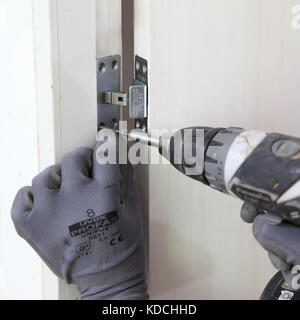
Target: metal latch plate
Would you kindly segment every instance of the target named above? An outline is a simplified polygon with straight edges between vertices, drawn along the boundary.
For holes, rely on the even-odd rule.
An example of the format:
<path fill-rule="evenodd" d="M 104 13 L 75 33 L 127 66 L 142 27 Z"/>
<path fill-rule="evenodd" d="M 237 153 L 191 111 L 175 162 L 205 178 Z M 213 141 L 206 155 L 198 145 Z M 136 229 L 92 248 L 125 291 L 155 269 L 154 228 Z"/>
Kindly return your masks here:
<path fill-rule="evenodd" d="M 142 89 L 138 89 L 140 90 L 137 95 L 137 101 L 132 101 L 132 113 L 135 117 L 135 128 L 141 128 L 146 131 L 148 130 L 148 97 L 149 93 L 148 88 L 148 64 L 147 60 L 137 55 L 135 57 L 135 78 L 134 85 L 145 85 L 144 91 L 144 95 L 143 97 Z M 142 105 L 146 106 L 142 111 Z"/>
<path fill-rule="evenodd" d="M 147 118 L 147 86 L 144 84 L 129 86 L 129 114 L 130 118 L 134 119 Z"/>
<path fill-rule="evenodd" d="M 146 60 L 138 56 L 135 57 L 135 79 L 132 86 L 129 87 L 129 93 L 120 92 L 121 80 L 121 57 L 118 55 L 97 59 L 97 114 L 98 118 L 97 125 L 99 130 L 104 127 L 117 129 L 120 118 L 120 108 L 128 105 L 130 118 L 135 119 L 135 128 L 142 128 L 146 131 L 147 130 L 148 102 L 148 93 L 147 89 L 148 73 L 148 65 Z"/>

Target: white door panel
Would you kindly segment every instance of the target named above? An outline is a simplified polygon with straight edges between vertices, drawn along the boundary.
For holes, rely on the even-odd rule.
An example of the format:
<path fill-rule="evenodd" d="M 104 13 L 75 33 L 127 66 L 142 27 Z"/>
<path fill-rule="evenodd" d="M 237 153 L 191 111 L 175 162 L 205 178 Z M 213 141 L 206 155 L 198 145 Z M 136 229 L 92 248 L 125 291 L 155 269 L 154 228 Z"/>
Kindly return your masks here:
<path fill-rule="evenodd" d="M 300 66 L 300 32 L 292 28 L 292 8 L 298 1 L 274 0 L 213 0 L 135 0 L 135 53 L 149 60 L 149 122 L 151 128 L 181 128 L 194 125 L 215 126 L 240 126 L 251 129 L 282 132 L 299 136 Z M 169 166 L 152 165 L 149 170 L 149 182 L 144 183 L 145 190 L 149 188 L 149 199 L 144 201 L 144 206 L 149 208 L 149 277 L 151 298 L 164 298 L 257 299 L 269 279 L 275 272 L 265 253 L 255 241 L 251 233 L 251 227 L 243 223 L 238 215 L 242 202 L 221 194 L 185 177 Z"/>

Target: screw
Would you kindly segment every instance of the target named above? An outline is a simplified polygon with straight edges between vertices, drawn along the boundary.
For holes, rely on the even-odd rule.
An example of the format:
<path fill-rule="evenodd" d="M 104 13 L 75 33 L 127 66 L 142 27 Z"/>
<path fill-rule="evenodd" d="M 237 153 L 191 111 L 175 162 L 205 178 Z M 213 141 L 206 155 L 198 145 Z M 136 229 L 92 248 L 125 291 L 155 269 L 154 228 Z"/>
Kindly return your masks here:
<path fill-rule="evenodd" d="M 117 70 L 118 68 L 118 61 L 114 60 L 112 63 L 112 69 Z"/>
<path fill-rule="evenodd" d="M 104 73 L 106 69 L 106 67 L 104 63 L 101 63 L 99 66 L 99 72 Z"/>
<path fill-rule="evenodd" d="M 98 126 L 98 131 L 99 131 L 104 128 L 105 128 L 105 125 L 102 121 Z"/>
<path fill-rule="evenodd" d="M 147 66 L 145 65 L 143 65 L 143 73 L 146 74 L 147 72 Z"/>
<path fill-rule="evenodd" d="M 141 123 L 138 121 L 136 121 L 135 127 L 138 129 L 141 127 Z"/>
<path fill-rule="evenodd" d="M 145 124 L 143 124 L 142 129 L 145 133 L 147 129 L 147 128 Z"/>
<path fill-rule="evenodd" d="M 137 60 L 136 65 L 136 70 L 139 71 L 140 69 L 140 64 Z"/>
<path fill-rule="evenodd" d="M 117 129 L 118 127 L 118 121 L 115 119 L 113 119 L 111 123 L 113 129 Z"/>

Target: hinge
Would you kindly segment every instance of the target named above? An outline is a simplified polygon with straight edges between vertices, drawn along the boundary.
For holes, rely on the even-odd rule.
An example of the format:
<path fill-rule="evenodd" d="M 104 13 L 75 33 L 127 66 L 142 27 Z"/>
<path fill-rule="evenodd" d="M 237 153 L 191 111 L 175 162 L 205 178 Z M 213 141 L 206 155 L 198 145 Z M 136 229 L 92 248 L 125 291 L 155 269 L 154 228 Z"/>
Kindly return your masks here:
<path fill-rule="evenodd" d="M 97 60 L 97 72 L 98 102 L 97 106 L 98 110 L 98 129 L 105 127 L 112 127 L 115 129 L 120 117 L 120 107 L 128 106 L 129 110 L 129 117 L 135 120 L 135 128 L 143 128 L 143 130 L 147 131 L 148 105 L 147 107 L 148 100 L 147 93 L 148 66 L 146 60 L 136 56 L 135 61 L 135 78 L 132 86 L 129 87 L 129 93 L 120 92 L 120 69 L 121 61 L 120 56 L 113 56 L 102 58 Z"/>

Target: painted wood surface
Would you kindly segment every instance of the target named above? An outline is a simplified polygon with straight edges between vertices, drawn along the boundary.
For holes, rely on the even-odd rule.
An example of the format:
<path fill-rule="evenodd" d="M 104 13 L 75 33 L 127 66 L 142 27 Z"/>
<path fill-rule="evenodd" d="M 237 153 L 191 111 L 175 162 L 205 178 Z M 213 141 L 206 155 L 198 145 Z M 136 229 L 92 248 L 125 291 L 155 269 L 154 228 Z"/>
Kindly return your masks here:
<path fill-rule="evenodd" d="M 54 80 L 53 84 L 56 118 L 55 130 L 56 138 L 55 154 L 58 163 L 64 154 L 79 146 L 94 146 L 96 141 L 97 111 L 96 66 L 96 58 L 116 54 L 122 54 L 121 11 L 121 0 L 56 0 L 51 2 L 52 62 Z M 78 299 L 78 293 L 74 286 L 68 286 L 60 280 L 59 299 Z"/>

